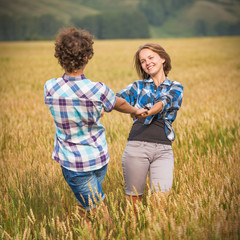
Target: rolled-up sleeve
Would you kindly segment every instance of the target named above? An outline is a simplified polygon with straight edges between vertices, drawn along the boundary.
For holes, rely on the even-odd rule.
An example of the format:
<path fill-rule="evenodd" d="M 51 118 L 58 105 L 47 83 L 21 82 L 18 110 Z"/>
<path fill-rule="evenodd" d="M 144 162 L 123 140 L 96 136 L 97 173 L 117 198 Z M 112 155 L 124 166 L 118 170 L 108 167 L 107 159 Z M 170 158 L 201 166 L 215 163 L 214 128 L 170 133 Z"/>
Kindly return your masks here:
<path fill-rule="evenodd" d="M 102 89 L 101 100 L 103 105 L 104 111 L 109 112 L 111 112 L 113 109 L 116 102 L 116 97 L 113 91 L 106 85 L 102 83 L 101 82 L 102 86 L 102 87 L 101 91 Z"/>
<path fill-rule="evenodd" d="M 183 87 L 179 82 L 175 81 L 174 81 L 167 92 L 159 96 L 156 100 L 156 102 L 162 101 L 163 103 L 163 108 L 161 112 L 163 112 L 163 113 L 168 111 L 179 110 L 182 104 L 183 94 Z"/>
<path fill-rule="evenodd" d="M 133 82 L 124 89 L 121 90 L 115 95 L 122 98 L 126 100 L 130 105 L 134 106 L 136 103 L 138 95 L 138 86 L 137 82 Z"/>

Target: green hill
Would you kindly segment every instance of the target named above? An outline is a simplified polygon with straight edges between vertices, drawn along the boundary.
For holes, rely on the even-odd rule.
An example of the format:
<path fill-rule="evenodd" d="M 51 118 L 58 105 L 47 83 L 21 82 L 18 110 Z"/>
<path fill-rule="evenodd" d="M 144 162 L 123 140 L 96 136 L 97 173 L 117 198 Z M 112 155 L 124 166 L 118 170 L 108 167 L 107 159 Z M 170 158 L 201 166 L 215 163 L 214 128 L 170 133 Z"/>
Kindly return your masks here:
<path fill-rule="evenodd" d="M 164 18 L 164 21 L 161 25 L 157 26 L 150 25 L 151 37 L 155 38 L 166 37 L 180 37 L 226 35 L 233 35 L 240 34 L 240 26 L 240 0 L 185 0 L 185 4 L 181 4 L 180 7 L 172 8 Z M 139 4 L 145 1 L 145 5 L 155 1 L 151 0 L 29 0 L 0 0 L 0 16 L 9 16 L 13 18 L 18 19 L 17 17 L 40 17 L 47 14 L 61 22 L 64 26 L 68 26 L 74 24 L 70 21 L 73 19 L 82 19 L 87 16 L 92 16 L 103 13 L 108 17 L 106 11 L 118 12 L 128 10 L 136 10 L 139 8 Z M 145 14 L 146 18 L 154 12 L 161 17 L 160 8 L 165 7 L 162 5 L 172 3 L 176 0 L 161 0 L 157 0 L 160 4 L 156 10 L 153 6 L 149 14 Z M 130 25 L 135 23 L 129 22 Z"/>
<path fill-rule="evenodd" d="M 78 16 L 85 17 L 85 16 L 98 13 L 99 11 L 92 8 L 87 7 L 76 2 L 65 0 L 9 0 L 11 1 L 4 0 L 0 0 L 0 14 L 4 14 L 12 16 L 20 15 L 29 16 L 33 16 L 38 17 L 42 15 L 47 14 L 53 15 L 56 19 L 61 20 L 67 24 L 72 16 Z"/>
<path fill-rule="evenodd" d="M 203 35 L 218 35 L 214 29 L 217 25 L 223 23 L 228 24 L 232 24 L 236 23 L 240 21 L 240 2 L 234 1 L 228 1 L 215 2 L 209 1 L 196 1 L 192 4 L 183 8 L 175 12 L 175 14 L 167 19 L 162 26 L 158 27 L 151 27 L 151 35 L 156 38 L 161 37 L 183 37 L 194 36 L 202 27 Z"/>
<path fill-rule="evenodd" d="M 74 17 L 81 18 L 90 15 L 96 14 L 104 10 L 120 10 L 132 8 L 137 8 L 138 0 L 100 0 L 102 1 L 96 0 L 87 1 L 83 0 L 22 0 L 0 0 L 0 14 L 4 14 L 12 16 L 20 15 L 29 16 L 33 16 L 38 17 L 42 15 L 47 14 L 53 15 L 57 19 L 63 21 L 68 24 L 71 18 Z"/>

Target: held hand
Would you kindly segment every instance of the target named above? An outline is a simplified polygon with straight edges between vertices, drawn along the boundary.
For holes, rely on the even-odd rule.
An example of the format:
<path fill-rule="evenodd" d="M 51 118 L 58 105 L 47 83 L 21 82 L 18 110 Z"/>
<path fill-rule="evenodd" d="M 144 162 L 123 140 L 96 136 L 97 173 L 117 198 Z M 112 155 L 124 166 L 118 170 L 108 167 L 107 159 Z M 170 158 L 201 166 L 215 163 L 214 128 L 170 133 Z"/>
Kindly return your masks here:
<path fill-rule="evenodd" d="M 142 116 L 140 117 L 145 118 L 151 115 L 149 110 L 148 110 L 140 115 Z"/>
<path fill-rule="evenodd" d="M 142 109 L 136 109 L 136 111 L 135 112 L 131 114 L 131 116 L 134 120 L 139 119 L 143 117 L 144 117 L 145 113 L 146 115 L 148 111 L 147 109 L 140 108 Z"/>
<path fill-rule="evenodd" d="M 163 102 L 162 101 L 158 101 L 160 102 L 155 103 L 153 107 L 150 109 L 142 113 L 141 116 L 143 118 L 145 118 L 149 116 L 157 114 L 162 110 L 163 106 Z"/>
<path fill-rule="evenodd" d="M 150 110 L 148 110 L 140 115 L 142 116 L 140 117 L 145 118 L 147 117 L 155 114 L 153 112 L 151 108 Z"/>

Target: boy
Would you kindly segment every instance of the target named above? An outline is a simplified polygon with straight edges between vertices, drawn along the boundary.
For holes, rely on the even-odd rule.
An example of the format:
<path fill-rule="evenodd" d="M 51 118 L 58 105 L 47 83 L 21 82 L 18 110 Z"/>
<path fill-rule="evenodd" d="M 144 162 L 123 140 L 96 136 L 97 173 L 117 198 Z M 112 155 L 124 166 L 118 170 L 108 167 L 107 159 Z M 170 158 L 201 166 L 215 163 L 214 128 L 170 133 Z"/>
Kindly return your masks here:
<path fill-rule="evenodd" d="M 62 77 L 52 79 L 46 82 L 44 88 L 44 93 L 45 103 L 49 108 L 54 119 L 56 132 L 52 157 L 61 165 L 63 175 L 76 197 L 78 202 L 88 211 L 96 207 L 96 203 L 105 198 L 102 188 L 102 184 L 107 170 L 107 165 L 109 161 L 109 156 L 105 134 L 105 129 L 100 122 L 100 118 L 104 111 L 109 112 L 114 109 L 124 113 L 128 113 L 135 117 L 139 117 L 148 110 L 134 108 L 123 99 L 116 97 L 110 88 L 101 82 L 93 82 L 85 77 L 84 70 L 88 62 L 93 57 L 93 38 L 87 31 L 74 28 L 62 29 L 56 38 L 55 47 L 55 56 L 65 72 Z M 91 200 L 93 204 L 90 204 Z"/>

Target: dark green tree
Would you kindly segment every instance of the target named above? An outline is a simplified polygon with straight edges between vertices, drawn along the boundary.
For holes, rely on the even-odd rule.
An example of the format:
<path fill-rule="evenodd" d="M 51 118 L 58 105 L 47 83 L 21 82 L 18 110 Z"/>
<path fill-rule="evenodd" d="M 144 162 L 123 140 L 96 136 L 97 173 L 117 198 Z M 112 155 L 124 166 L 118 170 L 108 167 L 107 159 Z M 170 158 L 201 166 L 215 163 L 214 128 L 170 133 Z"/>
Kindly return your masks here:
<path fill-rule="evenodd" d="M 88 16 L 82 19 L 72 19 L 72 22 L 76 27 L 88 30 L 92 34 L 99 39 L 108 39 L 139 38 L 149 38 L 150 36 L 149 26 L 148 22 L 146 18 L 142 13 L 137 10 L 132 11 L 108 11 L 98 15 L 94 15 Z"/>
<path fill-rule="evenodd" d="M 44 39 L 44 38 L 48 38 L 52 39 L 57 32 L 59 28 L 61 28 L 63 25 L 63 23 L 58 20 L 53 16 L 48 14 L 47 14 L 39 17 L 37 22 L 36 25 L 36 33 Z"/>
<path fill-rule="evenodd" d="M 52 39 L 59 29 L 63 26 L 62 22 L 54 18 L 54 16 L 49 15 L 45 15 L 38 17 L 18 16 L 0 15 L 0 41 L 5 41 L 28 40 L 47 40 Z"/>
<path fill-rule="evenodd" d="M 197 20 L 194 26 L 195 34 L 198 36 L 206 36 L 207 34 L 207 26 L 205 21 L 203 20 Z"/>
<path fill-rule="evenodd" d="M 223 36 L 226 35 L 240 35 L 240 21 L 239 21 L 235 23 L 223 22 L 219 22 L 219 23 L 215 25 L 214 30 L 216 31 L 217 35 Z"/>
<path fill-rule="evenodd" d="M 174 15 L 176 11 L 185 6 L 188 4 L 190 4 L 196 0 L 146 0 L 140 0 L 139 3 L 138 7 L 141 12 L 145 15 L 148 20 L 150 25 L 156 26 L 160 26 L 165 22 L 168 17 Z"/>
<path fill-rule="evenodd" d="M 91 34 L 98 38 L 101 38 L 101 23 L 100 21 L 101 15 L 89 15 L 91 16 L 87 16 L 84 18 L 72 18 L 71 21 L 72 25 L 76 26 L 75 27 L 88 30 Z"/>
<path fill-rule="evenodd" d="M 139 4 L 139 8 L 141 12 L 143 12 L 146 17 L 151 25 L 159 26 L 162 25 L 168 13 L 166 5 L 164 0 L 141 0 Z"/>

